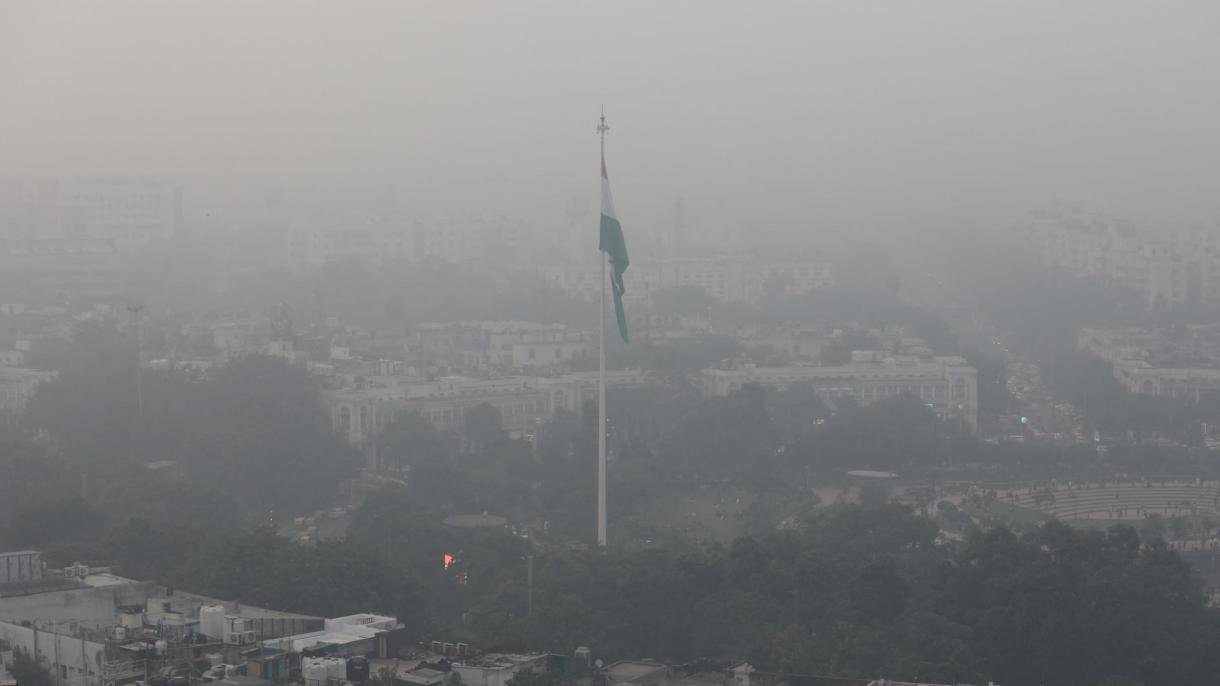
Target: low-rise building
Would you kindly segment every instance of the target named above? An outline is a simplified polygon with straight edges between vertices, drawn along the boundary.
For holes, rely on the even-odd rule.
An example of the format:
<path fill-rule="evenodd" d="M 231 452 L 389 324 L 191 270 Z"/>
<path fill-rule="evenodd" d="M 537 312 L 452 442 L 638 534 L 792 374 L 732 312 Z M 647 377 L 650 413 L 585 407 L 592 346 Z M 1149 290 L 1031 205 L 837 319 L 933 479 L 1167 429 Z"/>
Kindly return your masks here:
<path fill-rule="evenodd" d="M 479 322 L 450 322 L 422 324 L 416 334 L 418 350 L 433 363 L 468 372 L 492 369 L 504 372 L 539 371 L 555 368 L 592 353 L 592 335 L 589 331 L 571 329 L 561 324 L 548 324 L 514 321 L 483 321 Z"/>
<path fill-rule="evenodd" d="M 402 628 L 396 618 L 365 613 L 324 620 L 323 627 L 319 630 L 284 637 L 263 642 L 264 646 L 280 649 L 295 653 L 305 651 L 318 652 L 322 651 L 346 654 L 371 654 L 377 652 L 377 639 L 380 635 Z"/>
<path fill-rule="evenodd" d="M 647 302 L 653 294 L 666 289 L 689 286 L 700 288 L 723 302 L 756 303 L 772 288 L 788 294 L 800 294 L 831 287 L 837 282 L 833 268 L 826 260 L 802 259 L 771 261 L 744 255 L 708 257 L 680 257 L 655 260 L 643 259 L 632 263 L 628 278 L 628 289 L 625 297 L 630 301 Z M 599 266 L 565 266 L 545 267 L 539 269 L 547 283 L 571 295 L 594 299 L 599 294 Z"/>
<path fill-rule="evenodd" d="M 517 672 L 527 670 L 538 672 L 545 671 L 547 658 L 546 653 L 514 654 L 491 653 L 454 663 L 451 669 L 460 675 L 463 686 L 505 686 Z"/>
<path fill-rule="evenodd" d="M 494 379 L 481 379 L 466 377 L 448 377 L 434 381 L 425 381 L 409 377 L 375 377 L 366 379 L 363 387 L 342 389 L 325 393 L 334 429 L 354 446 L 365 446 L 398 415 L 415 411 L 439 430 L 454 430 L 462 427 L 466 410 L 482 404 L 489 404 L 500 410 L 504 430 L 511 433 L 529 431 L 550 418 L 558 408 L 578 413 L 584 401 L 596 397 L 599 376 L 593 372 L 580 372 L 551 377 L 513 376 Z M 612 388 L 644 387 L 657 382 L 651 373 L 635 370 L 607 371 L 607 387 Z"/>
<path fill-rule="evenodd" d="M 33 549 L 0 553 L 0 585 L 37 581 L 43 578 L 43 564 L 40 552 Z"/>
<path fill-rule="evenodd" d="M 603 671 L 607 682 L 610 686 L 615 686 L 621 684 L 636 686 L 655 686 L 665 683 L 671 675 L 671 668 L 667 665 L 649 660 L 622 660 L 606 666 Z"/>
<path fill-rule="evenodd" d="M 56 378 L 56 372 L 16 367 L 0 367 L 0 410 L 5 410 L 13 412 L 22 412 L 39 387 L 43 382 Z"/>
<path fill-rule="evenodd" d="M 911 357 L 884 357 L 873 355 L 854 355 L 853 363 L 836 366 L 745 367 L 730 370 L 712 369 L 702 371 L 700 378 L 704 393 L 711 396 L 725 396 L 748 385 L 754 385 L 766 388 L 786 388 L 800 384 L 808 384 L 824 400 L 833 405 L 839 399 L 849 396 L 861 405 L 906 393 L 915 396 L 945 419 L 960 419 L 972 427 L 977 427 L 977 372 L 963 357 L 951 356 L 922 359 Z"/>
<path fill-rule="evenodd" d="M 248 606 L 161 587 L 152 582 L 131 580 L 104 572 L 86 571 L 82 565 L 73 565 L 73 575 L 44 574 L 41 579 L 0 587 L 0 641 L 40 659 L 63 686 L 114 686 L 144 679 L 152 668 L 198 659 L 206 653 L 222 656 L 226 664 L 254 665 L 255 675 L 282 681 L 288 675 L 285 655 L 258 644 L 278 637 L 323 629 L 324 619 Z"/>
<path fill-rule="evenodd" d="M 1198 326 L 1173 330 L 1132 328 L 1122 329 L 1083 328 L 1078 335 L 1078 348 L 1098 356 L 1111 364 L 1114 377 L 1130 392 L 1186 399 L 1196 402 L 1206 395 L 1220 393 L 1220 327 Z"/>

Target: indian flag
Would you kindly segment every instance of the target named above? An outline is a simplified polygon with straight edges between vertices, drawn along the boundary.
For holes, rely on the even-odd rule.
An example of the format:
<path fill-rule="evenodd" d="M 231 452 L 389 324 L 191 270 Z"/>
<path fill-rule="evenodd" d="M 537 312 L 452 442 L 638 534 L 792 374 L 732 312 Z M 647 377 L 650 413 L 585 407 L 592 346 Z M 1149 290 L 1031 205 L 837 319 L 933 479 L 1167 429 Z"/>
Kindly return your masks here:
<path fill-rule="evenodd" d="M 622 228 L 614 208 L 613 200 L 608 180 L 607 169 L 603 153 L 601 164 L 601 208 L 599 248 L 608 255 L 611 267 L 611 282 L 616 316 L 619 330 L 624 342 L 628 341 L 627 323 L 622 301 L 622 297 L 625 290 L 623 275 L 629 265 L 629 260 Z"/>

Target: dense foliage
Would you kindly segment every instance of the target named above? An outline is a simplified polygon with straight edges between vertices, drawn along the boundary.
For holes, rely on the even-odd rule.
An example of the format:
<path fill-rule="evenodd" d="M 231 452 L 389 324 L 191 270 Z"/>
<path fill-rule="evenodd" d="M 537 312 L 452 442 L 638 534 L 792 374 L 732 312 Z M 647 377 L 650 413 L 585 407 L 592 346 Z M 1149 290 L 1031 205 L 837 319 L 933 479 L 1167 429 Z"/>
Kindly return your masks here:
<path fill-rule="evenodd" d="M 236 500 L 243 515 L 304 511 L 333 496 L 340 481 L 353 472 L 357 456 L 332 432 L 315 383 L 304 370 L 277 358 L 249 356 L 233 360 L 202 381 L 177 372 L 143 371 L 141 404 L 137 399 L 134 349 L 116 329 L 90 324 L 77 331 L 76 342 L 58 378 L 41 386 L 26 412 L 28 426 L 48 432 L 55 449 L 94 490 L 122 490 L 124 483 L 147 473 L 146 463 L 173 460 L 195 490 L 226 506 Z M 107 499 L 119 501 L 117 493 Z"/>
<path fill-rule="evenodd" d="M 846 401 L 831 409 L 807 386 L 772 392 L 749 386 L 726 397 L 704 398 L 686 383 L 685 373 L 735 349 L 716 336 L 616 352 L 620 364 L 637 355 L 662 383 L 651 389 L 613 392 L 611 418 L 612 547 L 606 553 L 592 548 L 596 407 L 558 413 L 526 438 L 509 438 L 495 409 L 478 407 L 455 432 L 439 432 L 416 414 L 402 414 L 380 435 L 377 448 L 389 485 L 364 503 L 343 540 L 304 546 L 250 524 L 329 503 L 354 456 L 330 431 L 314 385 L 302 371 L 273 358 L 239 358 L 205 379 L 167 373 L 146 374 L 143 417 L 132 394 L 134 355 L 118 331 L 84 327 L 57 381 L 44 387 L 31 406 L 27 421 L 52 439 L 48 444 L 9 431 L 0 436 L 13 483 L 45 485 L 43 502 L 26 501 L 15 486 L 0 535 L 3 546 L 43 548 L 52 562 L 78 559 L 115 561 L 123 573 L 253 604 L 325 616 L 372 610 L 396 614 L 418 635 L 471 641 L 486 649 L 568 651 L 585 644 L 605 658 L 649 656 L 669 660 L 747 660 L 763 669 L 952 682 L 993 680 L 1010 685 L 1214 683 L 1220 666 L 1208 648 L 1220 635 L 1220 625 L 1189 568 L 1157 539 L 1179 522 L 1153 522 L 1136 531 L 1079 532 L 1057 524 L 1014 531 L 984 520 L 982 528 L 950 503 L 934 509 L 964 540 L 944 540 L 933 521 L 886 502 L 886 493 L 862 493 L 864 504 L 817 508 L 811 484 L 844 487 L 847 469 L 879 469 L 931 483 L 960 478 L 992 481 L 1127 474 L 1219 474 L 1213 453 L 1177 447 L 1116 445 L 1104 456 L 1090 446 L 986 443 L 906 395 L 857 408 Z M 903 322 L 942 351 L 974 354 L 953 341 L 943 321 L 902 305 L 890 292 L 855 313 L 868 325 Z M 1107 404 L 1089 412 L 1126 428 L 1146 406 L 1124 409 L 1100 366 L 1073 359 L 1062 381 Z M 516 528 L 454 526 L 445 518 L 482 512 L 505 516 Z M 165 458 L 181 464 L 187 480 L 159 479 L 143 466 Z M 810 305 L 772 293 L 760 313 Z M 699 294 L 679 292 L 665 296 L 699 315 Z M 1002 366 L 981 373 L 981 384 L 1003 384 Z M 714 512 L 713 529 L 696 521 L 704 504 Z M 846 299 L 828 296 L 827 307 L 847 307 Z"/>
<path fill-rule="evenodd" d="M 1019 533 L 1003 528 L 971 531 L 961 545 L 938 542 L 936 525 L 902 507 L 837 506 L 807 519 L 802 529 L 741 538 L 726 546 L 596 550 L 584 544 L 560 544 L 533 551 L 527 542 L 504 531 L 442 526 L 403 494 L 376 497 L 359 515 L 347 541 L 305 547 L 263 531 L 197 542 L 165 579 L 198 591 L 281 609 L 329 615 L 366 610 L 393 611 L 418 633 L 474 641 L 488 649 L 569 651 L 582 644 L 609 658 L 646 655 L 666 660 L 747 660 L 760 667 L 782 671 L 877 676 L 946 682 L 995 680 L 1014 685 L 1074 686 L 1121 678 L 1148 685 L 1213 682 L 1220 674 L 1220 658 L 1207 647 L 1220 638 L 1220 617 L 1206 606 L 1189 566 L 1159 543 L 1143 546 L 1130 527 L 1085 533 L 1054 523 Z M 526 580 L 527 557 L 534 555 L 532 614 Z M 153 555 L 151 549 L 120 554 Z M 444 555 L 456 560 L 446 569 Z"/>

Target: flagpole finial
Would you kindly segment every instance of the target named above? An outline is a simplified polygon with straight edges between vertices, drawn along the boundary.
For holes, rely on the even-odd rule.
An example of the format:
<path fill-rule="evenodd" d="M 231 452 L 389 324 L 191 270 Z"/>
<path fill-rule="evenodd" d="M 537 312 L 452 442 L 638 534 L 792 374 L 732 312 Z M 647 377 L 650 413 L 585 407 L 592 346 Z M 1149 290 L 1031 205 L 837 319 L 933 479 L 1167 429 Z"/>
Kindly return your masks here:
<path fill-rule="evenodd" d="M 600 122 L 596 130 L 604 141 L 606 133 L 609 133 L 610 127 L 605 123 L 606 119 L 604 112 L 604 105 L 601 111 Z"/>

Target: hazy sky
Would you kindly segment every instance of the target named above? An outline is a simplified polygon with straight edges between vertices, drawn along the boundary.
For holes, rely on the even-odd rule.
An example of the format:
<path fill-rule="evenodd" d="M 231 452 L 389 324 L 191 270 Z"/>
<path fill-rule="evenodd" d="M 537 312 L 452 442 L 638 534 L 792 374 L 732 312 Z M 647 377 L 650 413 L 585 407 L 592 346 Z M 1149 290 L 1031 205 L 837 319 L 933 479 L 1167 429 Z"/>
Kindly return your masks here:
<path fill-rule="evenodd" d="M 482 204 L 561 208 L 568 193 L 596 193 L 596 115 L 603 102 L 612 128 L 608 156 L 620 214 L 654 212 L 679 195 L 751 224 L 811 231 L 833 225 L 897 228 L 939 217 L 1005 216 L 1056 197 L 1148 221 L 1216 220 L 1220 209 L 1220 2 L 1197 2 L 825 2 L 504 0 L 495 2 L 108 1 L 80 3 L 0 0 L 0 174 L 49 176 L 103 173 L 200 177 L 238 182 L 394 185 L 404 203 L 422 206 L 473 196 Z"/>

